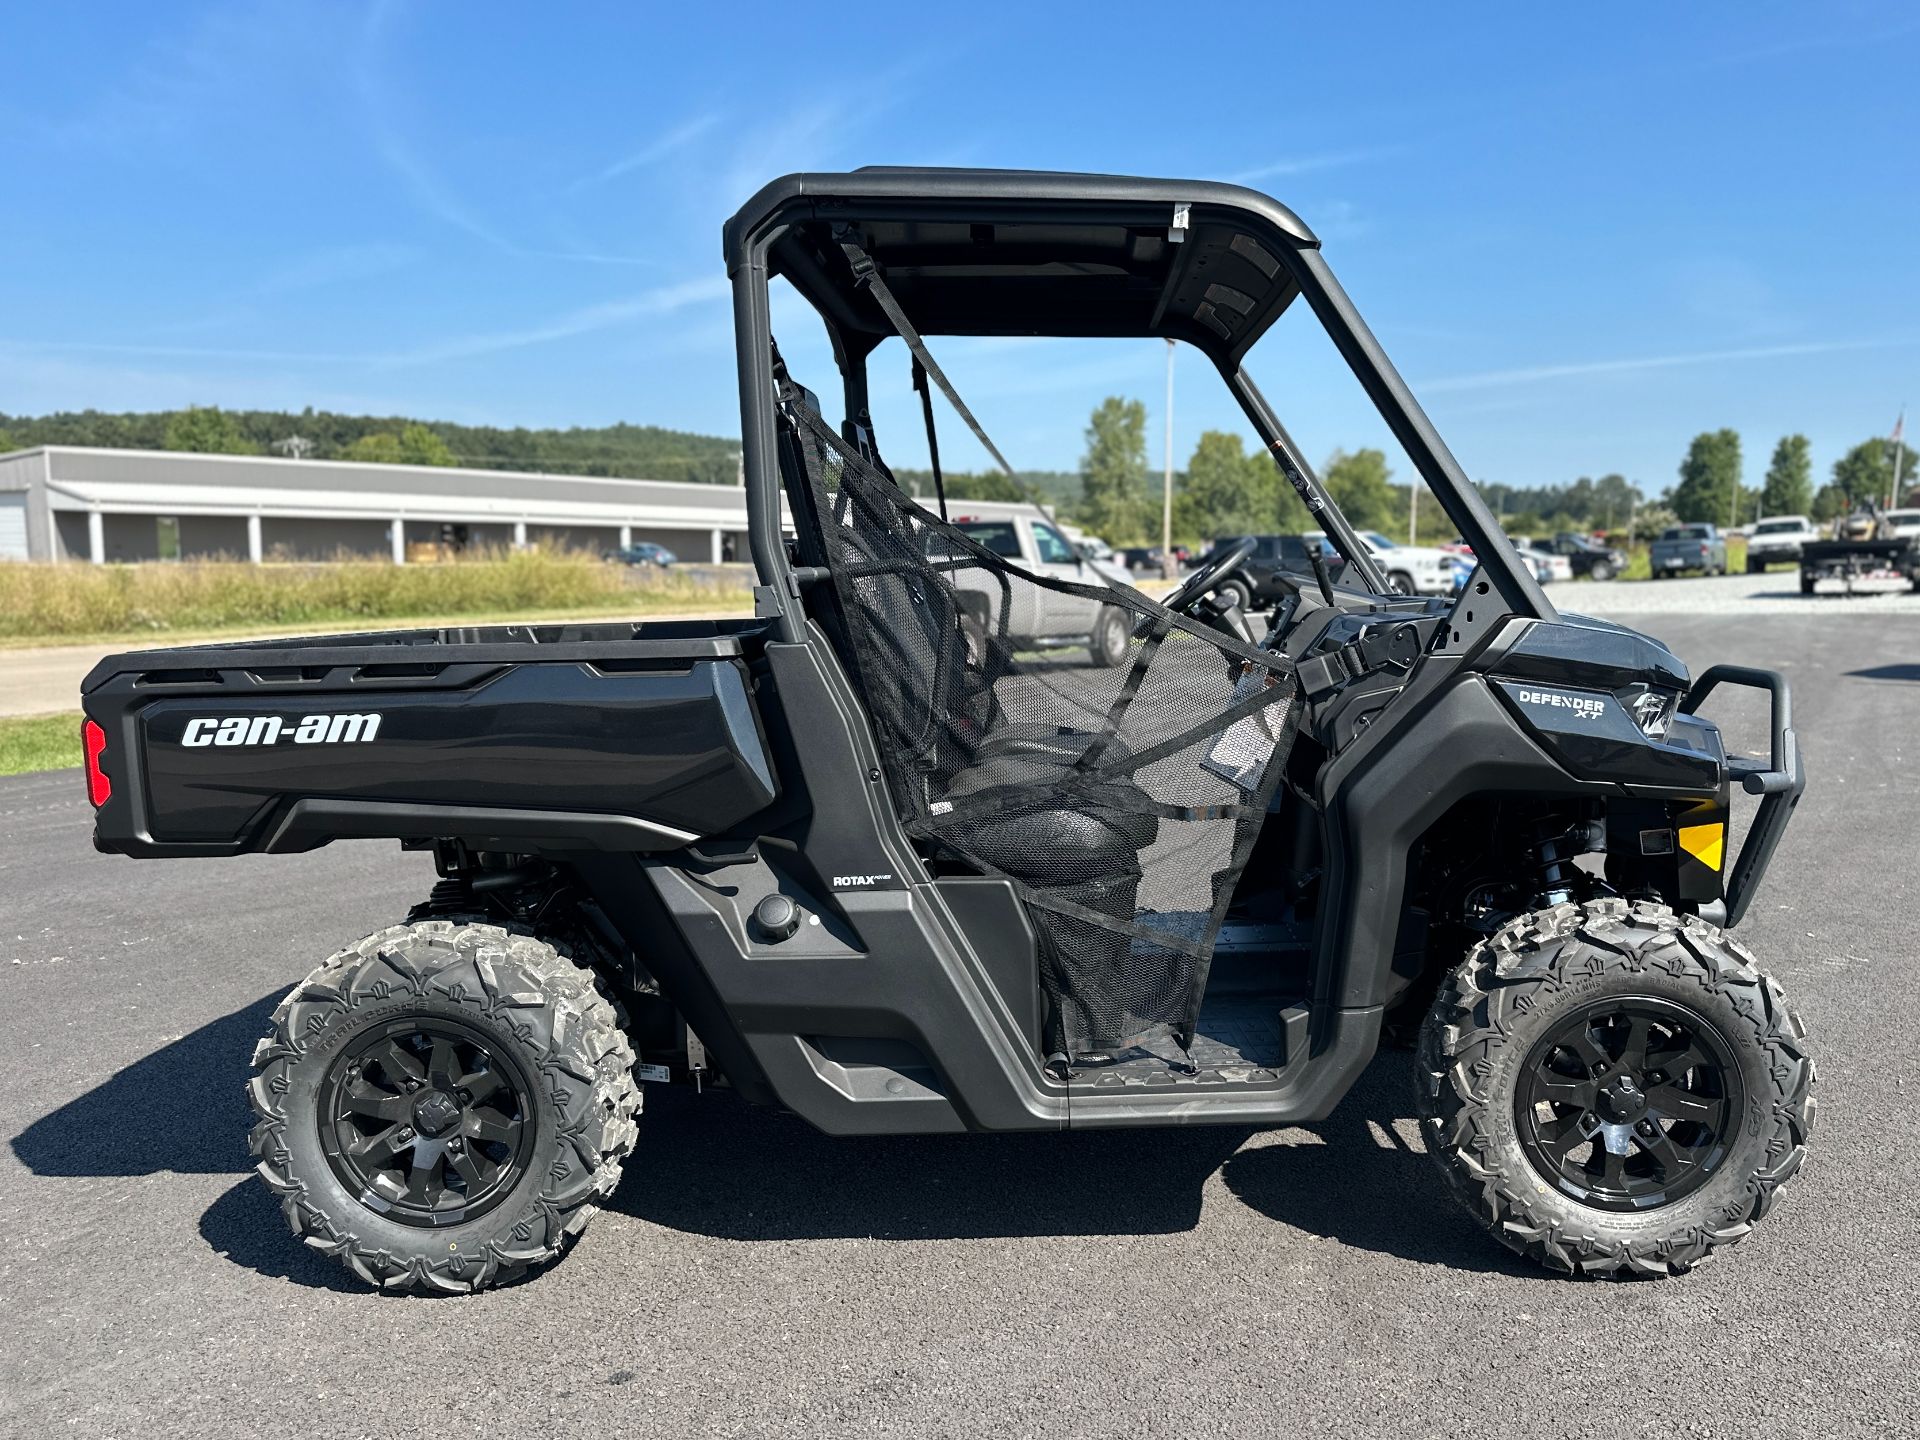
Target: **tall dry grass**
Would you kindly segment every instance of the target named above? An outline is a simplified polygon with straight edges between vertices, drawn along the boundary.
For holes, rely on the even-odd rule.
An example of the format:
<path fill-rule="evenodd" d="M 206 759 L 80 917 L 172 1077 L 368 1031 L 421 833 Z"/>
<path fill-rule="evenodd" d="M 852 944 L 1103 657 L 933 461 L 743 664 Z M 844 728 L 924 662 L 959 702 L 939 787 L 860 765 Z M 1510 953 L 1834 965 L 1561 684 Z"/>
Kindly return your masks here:
<path fill-rule="evenodd" d="M 362 559 L 310 564 L 264 565 L 219 561 L 94 566 L 82 563 L 0 565 L 0 638 L 17 640 L 161 634 L 165 632 L 469 615 L 602 610 L 610 616 L 696 608 L 730 609 L 746 603 L 745 583 L 680 570 L 650 571 L 603 563 L 585 552 L 528 551 L 496 553 L 447 563 L 403 565 Z"/>

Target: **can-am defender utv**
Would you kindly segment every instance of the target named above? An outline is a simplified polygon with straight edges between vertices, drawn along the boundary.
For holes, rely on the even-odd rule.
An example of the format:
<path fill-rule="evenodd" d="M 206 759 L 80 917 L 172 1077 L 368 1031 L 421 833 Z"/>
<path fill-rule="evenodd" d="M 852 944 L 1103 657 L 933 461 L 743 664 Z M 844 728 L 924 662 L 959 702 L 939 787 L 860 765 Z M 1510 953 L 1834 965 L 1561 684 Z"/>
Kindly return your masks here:
<path fill-rule="evenodd" d="M 637 1137 L 638 1081 L 722 1086 L 839 1135 L 1211 1124 L 1274 1126 L 1326 1117 L 1391 1032 L 1417 1032 L 1418 1107 L 1426 1142 L 1456 1194 L 1506 1245 L 1560 1271 L 1677 1273 L 1746 1233 L 1804 1157 L 1814 1066 L 1780 990 L 1726 932 L 1746 911 L 1804 784 L 1780 676 L 1717 665 L 1695 680 L 1662 644 L 1609 624 L 1557 614 L 1338 286 L 1305 224 L 1266 196 L 1223 184 L 1055 174 L 876 169 L 776 180 L 728 223 L 756 604 L 751 620 L 426 630 L 149 652 L 106 659 L 85 682 L 87 765 L 101 850 L 148 857 L 297 851 L 356 836 L 433 850 L 441 880 L 408 918 L 333 955 L 287 996 L 254 1058 L 252 1149 L 295 1234 L 377 1285 L 469 1291 L 556 1256 L 612 1190 Z M 899 336 L 933 419 L 930 385 L 982 436 L 923 336 L 1169 337 L 1204 353 L 1345 563 L 1338 588 L 1317 565 L 1258 626 L 1217 596 L 1246 554 L 1230 547 L 1159 604 L 1124 586 L 1031 575 L 895 485 L 869 416 L 869 354 Z M 1298 301 L 1311 308 L 1478 559 L 1455 600 L 1396 596 L 1241 364 L 1252 342 Z M 1014 616 L 1062 597 L 1106 607 L 1125 649 L 1098 668 L 1017 648 Z M 819 313 L 840 372 L 838 426 L 781 360 L 768 320 L 775 276 Z M 1732 757 L 1697 708 L 1720 685 L 1757 686 L 1772 697 L 1770 756 Z M 1731 865 L 1728 798 L 1735 785 L 1760 801 Z"/>

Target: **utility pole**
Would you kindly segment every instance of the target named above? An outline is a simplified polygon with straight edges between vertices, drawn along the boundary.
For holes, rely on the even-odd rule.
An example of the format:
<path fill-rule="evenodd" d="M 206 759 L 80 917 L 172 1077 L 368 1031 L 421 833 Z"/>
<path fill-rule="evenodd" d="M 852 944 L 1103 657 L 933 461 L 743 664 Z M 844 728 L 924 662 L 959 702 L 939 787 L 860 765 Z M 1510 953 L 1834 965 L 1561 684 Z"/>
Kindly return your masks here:
<path fill-rule="evenodd" d="M 1904 405 L 1891 435 L 1895 448 L 1892 473 L 1892 486 L 1887 503 L 1887 509 L 1895 508 L 1900 502 L 1900 488 L 1904 457 Z"/>
<path fill-rule="evenodd" d="M 1173 578 L 1173 563 L 1171 545 L 1171 514 L 1174 454 L 1173 425 L 1175 341 L 1169 337 L 1166 341 L 1166 388 L 1162 531 L 1162 576 L 1167 579 Z"/>
<path fill-rule="evenodd" d="M 1417 529 L 1418 495 L 1420 484 L 1417 476 L 1410 483 L 1410 497 L 1409 526 L 1407 542 L 1409 546 L 1417 544 Z"/>

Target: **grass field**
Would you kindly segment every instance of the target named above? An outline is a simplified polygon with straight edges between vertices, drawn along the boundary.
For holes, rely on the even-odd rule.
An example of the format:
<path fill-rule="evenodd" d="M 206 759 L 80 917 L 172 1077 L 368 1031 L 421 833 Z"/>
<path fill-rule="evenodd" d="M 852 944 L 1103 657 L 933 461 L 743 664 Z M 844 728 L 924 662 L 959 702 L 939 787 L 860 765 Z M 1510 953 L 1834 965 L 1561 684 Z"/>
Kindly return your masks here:
<path fill-rule="evenodd" d="M 80 734 L 81 714 L 73 713 L 25 718 L 0 718 L 0 775 L 11 775 L 76 766 L 82 763 Z"/>
<path fill-rule="evenodd" d="M 0 646 L 173 638 L 285 627 L 353 627 L 369 622 L 424 619 L 551 618 L 563 615 L 633 615 L 744 608 L 750 599 L 744 583 L 681 570 L 637 571 L 581 553 L 521 551 L 440 564 L 395 565 L 378 560 L 282 566 L 210 561 L 136 565 L 40 564 L 0 566 Z"/>

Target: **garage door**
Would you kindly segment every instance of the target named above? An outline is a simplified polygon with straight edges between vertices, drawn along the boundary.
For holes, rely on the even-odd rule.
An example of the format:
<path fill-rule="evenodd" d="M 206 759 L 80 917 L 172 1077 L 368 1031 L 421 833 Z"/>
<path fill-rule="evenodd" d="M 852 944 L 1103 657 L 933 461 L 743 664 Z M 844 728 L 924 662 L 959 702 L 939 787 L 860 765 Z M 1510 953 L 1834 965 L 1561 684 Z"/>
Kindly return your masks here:
<path fill-rule="evenodd" d="M 26 518 L 26 492 L 0 493 L 0 560 L 24 560 L 28 558 Z"/>

